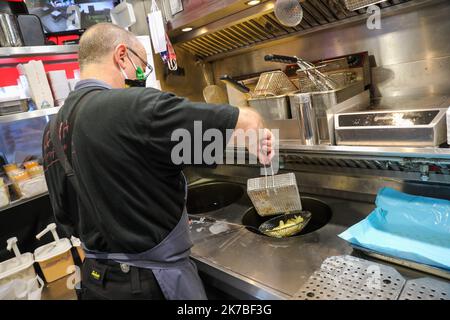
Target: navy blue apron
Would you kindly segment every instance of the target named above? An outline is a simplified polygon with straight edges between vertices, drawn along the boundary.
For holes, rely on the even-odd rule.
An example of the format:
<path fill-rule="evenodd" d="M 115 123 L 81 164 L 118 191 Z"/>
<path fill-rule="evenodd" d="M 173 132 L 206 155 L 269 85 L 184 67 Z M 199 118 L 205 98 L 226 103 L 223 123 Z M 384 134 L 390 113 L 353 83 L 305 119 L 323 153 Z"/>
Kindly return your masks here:
<path fill-rule="evenodd" d="M 185 206 L 181 218 L 177 225 L 164 240 L 150 250 L 137 254 L 115 253 L 106 253 L 90 250 L 83 245 L 85 252 L 87 258 L 113 260 L 117 262 L 140 268 L 151 269 L 166 299 L 173 300 L 201 300 L 206 299 L 206 294 L 195 264 L 190 258 L 190 249 L 193 245 L 190 235 L 187 212 Z M 187 195 L 187 184 L 185 194 Z"/>
<path fill-rule="evenodd" d="M 197 270 L 196 266 L 190 258 L 190 249 L 193 245 L 190 235 L 186 207 L 184 207 L 182 216 L 177 225 L 162 242 L 149 250 L 138 254 L 114 253 L 107 253 L 90 250 L 82 243 L 87 258 L 113 260 L 119 263 L 126 264 L 140 268 L 151 269 L 166 299 L 173 300 L 183 300 L 206 299 L 206 294 Z M 63 168 L 68 179 L 86 208 L 92 208 L 89 201 L 81 191 L 74 171 L 65 153 L 59 137 L 59 128 L 57 124 L 57 116 L 50 122 L 50 137 L 56 154 Z M 87 95 L 91 94 L 98 90 L 98 88 L 89 91 L 78 100 L 69 117 L 72 126 L 75 125 L 76 116 L 81 105 L 80 100 Z M 187 195 L 187 183 L 185 178 L 185 202 Z"/>

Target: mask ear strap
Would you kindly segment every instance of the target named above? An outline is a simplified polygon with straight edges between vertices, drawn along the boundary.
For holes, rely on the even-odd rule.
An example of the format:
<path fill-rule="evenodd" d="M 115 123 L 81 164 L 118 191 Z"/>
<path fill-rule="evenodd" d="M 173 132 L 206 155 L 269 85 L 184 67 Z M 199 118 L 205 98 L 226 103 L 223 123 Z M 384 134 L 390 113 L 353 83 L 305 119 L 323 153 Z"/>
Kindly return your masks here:
<path fill-rule="evenodd" d="M 122 70 L 122 67 L 119 66 L 119 68 L 123 76 L 127 81 L 128 77 L 125 72 L 123 68 Z"/>
<path fill-rule="evenodd" d="M 130 60 L 132 64 L 136 71 L 138 68 L 131 57 L 130 57 L 128 53 L 127 52 L 127 56 Z"/>
<path fill-rule="evenodd" d="M 118 65 L 121 72 L 125 80 L 126 78 L 126 80 L 129 79 L 124 70 L 120 65 Z M 126 54 L 129 59 L 128 53 L 126 53 Z M 133 61 L 130 59 L 133 64 L 134 65 Z M 117 50 L 118 45 L 116 48 Z"/>

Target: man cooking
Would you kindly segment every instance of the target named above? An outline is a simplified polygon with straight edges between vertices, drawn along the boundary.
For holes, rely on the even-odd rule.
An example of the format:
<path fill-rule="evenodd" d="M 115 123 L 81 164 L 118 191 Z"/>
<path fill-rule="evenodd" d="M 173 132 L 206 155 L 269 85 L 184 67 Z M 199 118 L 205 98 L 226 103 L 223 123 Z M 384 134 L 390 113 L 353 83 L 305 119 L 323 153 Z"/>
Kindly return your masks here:
<path fill-rule="evenodd" d="M 226 129 L 263 129 L 263 123 L 259 115 L 252 110 L 224 105 L 213 105 L 191 102 L 183 98 L 151 88 L 138 87 L 145 81 L 144 71 L 147 66 L 145 49 L 133 34 L 114 25 L 103 23 L 89 28 L 80 39 L 79 56 L 81 79 L 55 118 L 45 130 L 43 144 L 45 175 L 56 220 L 65 231 L 80 238 L 86 253 L 86 259 L 82 267 L 82 287 L 78 294 L 81 299 L 205 299 L 206 295 L 195 265 L 189 258 L 191 243 L 185 206 L 187 185 L 180 165 L 175 165 L 171 158 L 171 150 L 177 142 L 171 140 L 172 131 L 181 128 L 193 133 L 195 121 L 202 121 L 202 130 L 219 129 L 227 144 Z M 257 151 L 261 163 L 268 164 L 272 155 L 272 134 L 267 129 Z"/>

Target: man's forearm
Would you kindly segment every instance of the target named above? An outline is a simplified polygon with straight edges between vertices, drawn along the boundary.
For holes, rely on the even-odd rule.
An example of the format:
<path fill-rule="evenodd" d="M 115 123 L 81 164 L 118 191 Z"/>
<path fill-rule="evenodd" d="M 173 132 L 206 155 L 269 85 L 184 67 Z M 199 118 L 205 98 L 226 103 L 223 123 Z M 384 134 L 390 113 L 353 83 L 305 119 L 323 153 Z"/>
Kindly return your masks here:
<path fill-rule="evenodd" d="M 240 111 L 236 127 L 235 129 L 241 129 L 245 131 L 249 130 L 250 129 L 256 130 L 263 129 L 264 127 L 264 122 L 260 114 L 250 108 L 246 107 L 243 107 L 239 108 Z"/>
<path fill-rule="evenodd" d="M 264 122 L 260 114 L 250 108 L 246 107 L 241 107 L 238 120 L 235 129 L 234 133 L 230 141 L 229 145 L 231 144 L 236 147 L 245 148 L 250 150 L 250 146 L 257 147 L 261 130 L 264 129 Z"/>

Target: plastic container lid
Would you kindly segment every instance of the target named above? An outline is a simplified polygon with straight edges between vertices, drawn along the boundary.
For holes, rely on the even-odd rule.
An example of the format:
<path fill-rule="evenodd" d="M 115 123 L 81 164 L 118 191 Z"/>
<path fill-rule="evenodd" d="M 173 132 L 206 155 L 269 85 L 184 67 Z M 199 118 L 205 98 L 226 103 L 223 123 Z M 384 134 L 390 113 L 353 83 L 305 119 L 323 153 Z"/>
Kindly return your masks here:
<path fill-rule="evenodd" d="M 73 246 L 76 247 L 81 247 L 81 242 L 79 238 L 72 236 L 71 237 L 71 241 Z"/>
<path fill-rule="evenodd" d="M 33 265 L 34 261 L 32 253 L 24 253 L 19 256 L 5 261 L 1 263 L 0 264 L 0 280 L 1 280 L 8 277 L 12 275 L 20 272 L 28 268 Z"/>
<path fill-rule="evenodd" d="M 52 258 L 68 251 L 72 246 L 70 240 L 66 238 L 63 238 L 56 241 L 54 241 L 50 243 L 37 248 L 34 252 L 35 261 L 37 262 L 41 262 Z"/>

